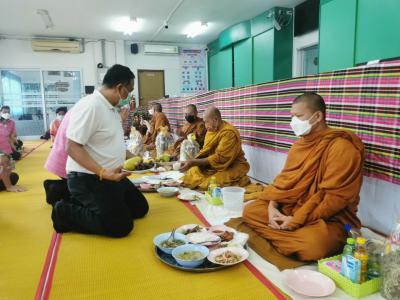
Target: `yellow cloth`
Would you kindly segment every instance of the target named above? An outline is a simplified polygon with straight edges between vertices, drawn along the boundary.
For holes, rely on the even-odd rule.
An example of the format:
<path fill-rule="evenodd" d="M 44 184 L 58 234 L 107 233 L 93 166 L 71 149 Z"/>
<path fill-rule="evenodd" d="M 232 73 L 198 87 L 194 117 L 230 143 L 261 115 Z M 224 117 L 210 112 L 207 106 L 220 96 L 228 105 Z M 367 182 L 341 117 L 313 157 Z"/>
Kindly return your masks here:
<path fill-rule="evenodd" d="M 284 168 L 271 185 L 267 186 L 257 200 L 245 206 L 243 217 L 248 226 L 273 244 L 279 252 L 285 255 L 295 255 L 299 260 L 306 261 L 315 260 L 338 253 L 342 248 L 345 241 L 344 224 L 349 224 L 354 228 L 360 228 L 360 222 L 357 216 L 357 209 L 359 201 L 359 193 L 362 182 L 362 170 L 364 155 L 364 147 L 360 139 L 349 131 L 328 129 L 308 135 L 298 140 L 291 148 Z M 280 210 L 284 215 L 293 217 L 289 225 L 290 231 L 273 229 L 267 225 L 269 221 L 268 211 L 269 200 L 277 202 Z"/>
<path fill-rule="evenodd" d="M 162 232 L 167 232 L 184 224 L 196 223 L 201 224 L 197 218 L 179 201 L 174 198 L 168 199 L 162 198 L 156 193 L 144 194 L 150 203 L 150 211 L 146 217 L 135 221 L 135 228 L 126 238 L 118 239 L 112 239 L 104 237 L 69 233 L 63 235 L 53 282 L 50 298 L 59 300 L 66 299 L 165 299 L 181 300 L 188 299 L 240 300 L 245 299 L 276 299 L 272 293 L 255 278 L 244 265 L 209 273 L 193 273 L 176 270 L 164 264 L 157 259 L 154 253 L 153 237 Z"/>
<path fill-rule="evenodd" d="M 20 175 L 19 185 L 28 190 L 20 193 L 13 193 L 4 191 L 0 191 L 0 299 L 33 299 L 43 268 L 53 231 L 51 219 L 51 206 L 46 203 L 43 185 L 43 180 L 51 178 L 56 179 L 55 175 L 50 175 L 43 167 L 49 152 L 51 143 L 47 142 L 21 160 L 17 162 L 15 172 Z M 42 143 L 42 141 L 24 141 L 24 150 L 29 153 L 33 148 Z"/>
<path fill-rule="evenodd" d="M 245 158 L 241 145 L 240 135 L 237 129 L 228 123 L 223 121 L 221 128 L 215 132 L 207 131 L 203 148 L 199 153 L 197 158 L 207 158 L 210 165 L 211 166 L 207 168 L 191 167 L 183 178 L 184 184 L 190 188 L 198 188 L 206 191 L 211 178 L 214 175 L 219 186 L 234 186 L 232 185 L 246 186 L 250 181 L 247 175 L 250 167 Z"/>
<path fill-rule="evenodd" d="M 150 204 L 150 212 L 146 218 L 135 221 L 135 229 L 127 238 L 116 239 L 72 233 L 64 234 L 61 243 L 49 299 L 172 299 L 176 300 L 191 299 L 240 300 L 245 298 L 259 300 L 277 299 L 274 295 L 243 265 L 211 273 L 197 274 L 175 270 L 158 261 L 154 254 L 153 237 L 157 234 L 188 223 L 199 223 L 198 219 L 178 200 L 167 201 L 156 194 L 146 194 Z M 53 231 L 51 219 L 51 206 L 45 203 L 45 195 L 42 183 L 47 178 L 57 179 L 42 168 L 50 150 L 48 142 L 17 163 L 16 170 L 20 175 L 20 185 L 29 190 L 23 193 L 0 192 L 0 279 L 0 299 L 34 299 Z M 25 148 L 29 150 L 38 143 L 24 142 Z"/>

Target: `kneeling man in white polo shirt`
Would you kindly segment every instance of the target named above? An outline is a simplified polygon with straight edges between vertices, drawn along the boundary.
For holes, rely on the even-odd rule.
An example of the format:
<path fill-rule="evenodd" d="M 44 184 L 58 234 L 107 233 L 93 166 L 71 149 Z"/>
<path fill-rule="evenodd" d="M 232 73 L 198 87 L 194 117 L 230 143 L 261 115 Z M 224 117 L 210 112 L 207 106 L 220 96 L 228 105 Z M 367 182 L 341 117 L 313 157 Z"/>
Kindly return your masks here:
<path fill-rule="evenodd" d="M 109 69 L 104 78 L 102 88 L 83 98 L 76 104 L 72 112 L 67 132 L 68 143 L 67 148 L 68 158 L 66 167 L 68 176 L 68 185 L 71 195 L 70 201 L 61 200 L 54 205 L 52 216 L 54 229 L 58 232 L 66 232 L 71 231 L 115 237 L 122 237 L 128 235 L 133 228 L 133 220 L 145 216 L 149 209 L 147 200 L 126 177 L 128 173 L 122 171 L 122 164 L 130 155 L 125 146 L 121 118 L 116 108 L 121 101 L 128 98 L 134 87 L 134 75 L 129 68 L 121 65 L 114 65 Z"/>

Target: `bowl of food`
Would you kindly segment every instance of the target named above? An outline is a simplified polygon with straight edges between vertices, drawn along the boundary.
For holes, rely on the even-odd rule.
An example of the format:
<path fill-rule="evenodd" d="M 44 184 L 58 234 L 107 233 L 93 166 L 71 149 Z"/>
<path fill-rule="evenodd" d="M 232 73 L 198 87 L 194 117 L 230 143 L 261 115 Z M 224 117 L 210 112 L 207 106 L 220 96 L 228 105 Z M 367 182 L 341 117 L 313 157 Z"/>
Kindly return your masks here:
<path fill-rule="evenodd" d="M 191 244 L 187 244 L 175 248 L 172 252 L 172 255 L 179 265 L 190 268 L 194 268 L 202 264 L 208 255 L 210 250 L 204 246 Z"/>
<path fill-rule="evenodd" d="M 249 254 L 244 248 L 238 247 L 227 247 L 225 248 L 221 248 L 211 251 L 207 257 L 207 259 L 211 262 L 215 264 L 221 265 L 228 266 L 234 265 L 240 263 L 248 258 Z"/>
<path fill-rule="evenodd" d="M 201 232 L 196 232 L 187 234 L 186 237 L 187 242 L 194 244 L 197 244 L 205 246 L 213 246 L 218 244 L 221 242 L 221 238 L 218 236 L 214 234 L 207 232 L 199 231 Z"/>
<path fill-rule="evenodd" d="M 175 233 L 173 237 L 171 236 L 171 232 L 166 232 L 168 233 L 163 233 L 156 236 L 153 240 L 153 242 L 159 249 L 168 254 L 171 254 L 174 249 L 179 246 L 185 245 L 187 243 L 185 235 L 179 233 Z"/>
<path fill-rule="evenodd" d="M 171 197 L 176 196 L 179 190 L 177 187 L 160 187 L 162 188 L 158 188 L 157 191 L 162 197 Z"/>

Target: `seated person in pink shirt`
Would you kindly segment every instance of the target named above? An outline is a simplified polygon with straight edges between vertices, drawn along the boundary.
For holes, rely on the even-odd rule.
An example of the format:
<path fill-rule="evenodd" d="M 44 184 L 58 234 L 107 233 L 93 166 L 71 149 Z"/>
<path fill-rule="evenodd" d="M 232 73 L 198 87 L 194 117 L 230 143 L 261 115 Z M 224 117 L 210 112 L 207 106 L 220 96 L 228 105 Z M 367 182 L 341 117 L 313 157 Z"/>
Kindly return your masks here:
<path fill-rule="evenodd" d="M 67 107 L 60 107 L 56 109 L 56 118 L 51 122 L 50 129 L 51 140 L 54 142 L 56 136 L 60 126 L 63 119 L 67 113 Z"/>
<path fill-rule="evenodd" d="M 15 157 L 14 159 L 19 159 L 20 155 L 16 150 L 15 144 L 16 140 L 16 131 L 15 122 L 9 118 L 11 117 L 10 113 L 10 106 L 2 106 L 0 110 L 0 151 L 9 156 L 13 156 L 13 151 L 19 154 L 19 157 Z"/>
<path fill-rule="evenodd" d="M 10 157 L 4 153 L 0 151 L 0 191 L 4 191 L 5 190 L 9 192 L 23 192 L 26 190 L 21 187 L 16 185 L 18 181 L 19 177 L 16 173 L 12 172 L 12 167 Z"/>
<path fill-rule="evenodd" d="M 66 163 L 68 156 L 65 150 L 66 149 L 67 141 L 66 133 L 69 123 L 70 115 L 69 111 L 64 117 L 58 128 L 57 134 L 55 138 L 54 143 L 44 167 L 50 172 L 61 178 L 62 179 L 56 180 L 45 180 L 43 184 L 46 192 L 46 200 L 48 204 L 54 205 L 58 201 L 62 199 L 68 201 L 70 196 L 67 184 Z"/>

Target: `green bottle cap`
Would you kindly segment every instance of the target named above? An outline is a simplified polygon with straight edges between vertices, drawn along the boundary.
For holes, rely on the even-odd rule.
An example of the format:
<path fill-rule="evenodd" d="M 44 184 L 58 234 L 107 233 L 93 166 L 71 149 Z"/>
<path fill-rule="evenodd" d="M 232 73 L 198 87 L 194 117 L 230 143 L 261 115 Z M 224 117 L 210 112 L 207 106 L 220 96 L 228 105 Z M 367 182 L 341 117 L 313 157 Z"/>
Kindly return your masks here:
<path fill-rule="evenodd" d="M 354 245 L 355 243 L 355 242 L 354 238 L 347 238 L 347 244 Z"/>

